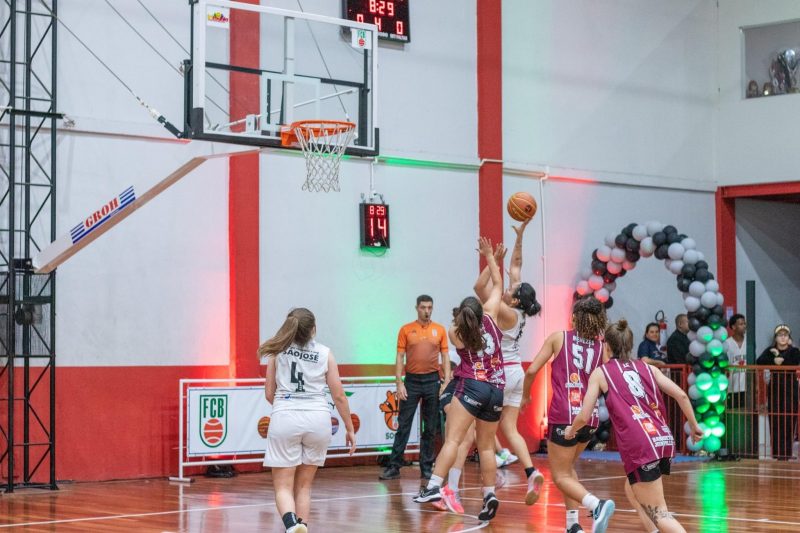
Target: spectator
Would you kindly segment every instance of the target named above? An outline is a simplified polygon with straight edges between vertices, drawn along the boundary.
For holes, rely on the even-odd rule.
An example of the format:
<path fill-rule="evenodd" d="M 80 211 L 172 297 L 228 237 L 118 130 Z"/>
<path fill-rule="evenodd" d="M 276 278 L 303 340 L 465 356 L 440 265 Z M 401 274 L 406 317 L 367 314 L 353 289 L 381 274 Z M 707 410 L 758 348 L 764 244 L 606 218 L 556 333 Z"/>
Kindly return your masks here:
<path fill-rule="evenodd" d="M 730 331 L 730 336 L 725 342 L 724 347 L 731 366 L 729 377 L 728 399 L 730 407 L 736 409 L 741 408 L 745 406 L 746 379 L 746 372 L 734 367 L 740 367 L 747 364 L 746 355 L 746 348 L 745 337 L 747 325 L 745 317 L 740 314 L 733 314 L 729 320 L 728 326 Z"/>
<path fill-rule="evenodd" d="M 388 465 L 378 477 L 383 480 L 400 478 L 400 468 L 403 464 L 403 457 L 418 404 L 421 402 L 421 414 L 423 429 L 420 438 L 420 452 L 419 461 L 422 479 L 429 479 L 433 470 L 434 450 L 434 442 L 439 420 L 439 395 L 451 377 L 446 330 L 443 326 L 431 320 L 433 301 L 429 295 L 420 295 L 417 299 L 416 310 L 418 314 L 418 319 L 403 326 L 399 331 L 396 362 L 396 381 L 399 404 L 398 427 Z M 440 368 L 443 373 L 445 384 L 440 383 Z M 401 377 L 405 367 L 405 384 Z"/>
<path fill-rule="evenodd" d="M 667 341 L 667 363 L 672 364 L 685 364 L 689 363 L 689 346 L 690 342 L 687 334 L 689 330 L 688 318 L 686 314 L 678 314 L 675 319 L 676 330 L 672 333 Z"/>
<path fill-rule="evenodd" d="M 663 367 L 666 363 L 666 357 L 664 353 L 660 351 L 657 343 L 659 339 L 660 331 L 659 324 L 652 322 L 646 326 L 645 333 L 643 340 L 638 346 L 637 355 L 639 359 L 648 364 L 658 367 Z"/>
<path fill-rule="evenodd" d="M 788 460 L 792 455 L 792 447 L 798 408 L 798 385 L 796 373 L 800 364 L 800 350 L 792 345 L 791 331 L 787 325 L 781 324 L 774 329 L 774 339 L 772 345 L 763 351 L 757 360 L 757 364 L 786 367 L 786 369 L 771 369 L 766 379 L 768 384 L 768 406 L 770 414 L 771 445 L 773 459 Z"/>

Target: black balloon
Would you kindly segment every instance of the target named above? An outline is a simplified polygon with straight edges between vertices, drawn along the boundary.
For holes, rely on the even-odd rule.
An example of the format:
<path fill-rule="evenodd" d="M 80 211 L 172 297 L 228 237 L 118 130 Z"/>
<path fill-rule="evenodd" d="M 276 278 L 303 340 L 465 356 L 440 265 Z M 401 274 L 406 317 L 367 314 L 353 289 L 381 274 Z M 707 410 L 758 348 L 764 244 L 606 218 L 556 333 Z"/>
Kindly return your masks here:
<path fill-rule="evenodd" d="M 685 264 L 682 269 L 681 273 L 685 278 L 692 279 L 693 281 L 695 274 L 696 270 L 696 266 L 694 265 L 689 264 Z"/>
<path fill-rule="evenodd" d="M 598 439 L 601 443 L 605 443 L 609 440 L 610 436 L 609 432 L 607 430 L 603 430 L 598 432 Z"/>
<path fill-rule="evenodd" d="M 714 273 L 709 272 L 708 274 L 708 278 L 709 282 L 710 280 L 714 280 L 715 278 L 713 274 Z"/>
<path fill-rule="evenodd" d="M 573 301 L 576 301 L 583 297 L 576 291 L 573 295 Z"/>
<path fill-rule="evenodd" d="M 690 318 L 689 319 L 689 327 L 691 331 L 695 331 L 696 332 L 701 326 L 702 328 L 702 323 L 698 318 L 694 317 Z"/>
<path fill-rule="evenodd" d="M 722 319 L 720 315 L 712 314 L 710 314 L 706 322 L 707 324 L 713 328 L 714 328 L 721 325 L 722 321 Z"/>
<path fill-rule="evenodd" d="M 627 251 L 634 252 L 638 252 L 640 248 L 640 243 L 636 239 L 630 238 L 626 243 L 626 247 Z"/>
<path fill-rule="evenodd" d="M 708 270 L 709 266 L 707 262 L 703 260 L 702 260 L 695 262 L 695 268 L 698 269 L 704 269 Z"/>
<path fill-rule="evenodd" d="M 592 260 L 598 260 L 597 251 L 599 250 L 595 249 L 592 253 Z"/>
<path fill-rule="evenodd" d="M 652 237 L 652 241 L 656 246 L 660 246 L 666 242 L 667 238 L 666 234 L 662 231 L 658 232 L 656 232 Z"/>
<path fill-rule="evenodd" d="M 614 303 L 613 297 L 609 296 L 605 303 L 604 304 L 605 308 L 608 309 L 612 307 Z"/>
<path fill-rule="evenodd" d="M 680 242 L 688 237 L 684 234 L 679 234 L 679 241 L 677 242 Z"/>
<path fill-rule="evenodd" d="M 708 318 L 711 314 L 710 310 L 704 307 L 700 307 L 696 312 L 696 315 L 699 320 L 704 323 L 708 320 Z"/>
<path fill-rule="evenodd" d="M 676 233 L 671 233 L 667 234 L 667 242 L 668 244 L 679 243 L 681 240 L 680 235 Z"/>
<path fill-rule="evenodd" d="M 677 229 L 673 226 L 672 225 L 668 225 L 664 227 L 662 231 L 666 234 L 675 233 L 677 233 Z"/>
<path fill-rule="evenodd" d="M 663 244 L 659 246 L 655 249 L 654 255 L 655 257 L 660 260 L 664 260 L 668 258 L 668 250 L 669 246 L 667 244 Z"/>
<path fill-rule="evenodd" d="M 687 292 L 692 281 L 688 279 L 684 279 L 679 280 L 677 286 L 679 291 L 683 292 Z"/>
<path fill-rule="evenodd" d="M 595 260 L 591 262 L 591 267 L 594 274 L 601 276 L 606 273 L 607 269 L 606 263 L 599 260 Z"/>
<path fill-rule="evenodd" d="M 640 254 L 637 252 L 627 251 L 626 254 L 626 259 L 631 262 L 635 263 L 636 262 L 640 259 Z"/>
<path fill-rule="evenodd" d="M 698 375 L 704 372 L 705 372 L 705 370 L 702 365 L 698 363 L 694 363 L 692 367 L 692 370 L 695 375 Z"/>
<path fill-rule="evenodd" d="M 695 273 L 695 280 L 704 283 L 708 281 L 709 279 L 709 273 L 707 269 L 697 269 Z"/>
<path fill-rule="evenodd" d="M 637 224 L 635 223 L 631 223 L 622 229 L 622 234 L 623 234 L 628 237 L 632 237 L 632 232 L 634 228 L 635 228 Z"/>
<path fill-rule="evenodd" d="M 623 234 L 620 234 L 616 236 L 615 241 L 616 246 L 624 249 L 627 241 L 628 237 Z"/>
<path fill-rule="evenodd" d="M 617 277 L 618 276 L 609 272 L 606 272 L 603 276 L 603 280 L 606 284 L 614 282 Z"/>
<path fill-rule="evenodd" d="M 627 273 L 627 271 L 623 269 L 617 275 L 618 278 L 624 277 Z"/>
<path fill-rule="evenodd" d="M 712 314 L 720 316 L 724 316 L 725 312 L 725 311 L 723 307 L 724 306 L 718 305 L 711 310 Z"/>

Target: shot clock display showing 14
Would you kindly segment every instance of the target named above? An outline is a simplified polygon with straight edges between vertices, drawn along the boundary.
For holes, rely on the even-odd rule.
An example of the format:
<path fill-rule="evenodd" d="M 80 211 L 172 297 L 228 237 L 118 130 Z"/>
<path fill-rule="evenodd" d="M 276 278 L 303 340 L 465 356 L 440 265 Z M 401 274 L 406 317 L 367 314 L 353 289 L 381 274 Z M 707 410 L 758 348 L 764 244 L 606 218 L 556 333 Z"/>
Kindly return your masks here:
<path fill-rule="evenodd" d="M 389 220 L 389 206 L 385 204 L 359 203 L 360 223 L 360 246 L 363 248 L 375 248 L 388 249 L 390 245 Z"/>
<path fill-rule="evenodd" d="M 406 43 L 410 42 L 409 7 L 409 0 L 343 0 L 343 18 L 353 21 L 377 25 L 379 38 L 396 42 Z"/>

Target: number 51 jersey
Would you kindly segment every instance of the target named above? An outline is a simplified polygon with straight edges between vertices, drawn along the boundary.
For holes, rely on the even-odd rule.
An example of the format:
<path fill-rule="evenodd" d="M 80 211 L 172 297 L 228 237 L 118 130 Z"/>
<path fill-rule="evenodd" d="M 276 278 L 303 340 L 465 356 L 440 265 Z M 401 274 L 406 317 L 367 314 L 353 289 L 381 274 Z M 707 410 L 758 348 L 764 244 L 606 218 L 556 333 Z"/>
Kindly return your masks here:
<path fill-rule="evenodd" d="M 576 415 L 580 412 L 584 396 L 587 389 L 589 376 L 602 363 L 603 341 L 596 339 L 584 339 L 578 336 L 574 330 L 564 331 L 564 338 L 561 350 L 556 355 L 551 366 L 551 384 L 553 392 L 548 412 L 548 422 L 549 426 L 558 425 L 571 425 Z M 597 427 L 599 423 L 596 407 L 588 424 L 589 427 Z"/>
<path fill-rule="evenodd" d="M 301 348 L 294 344 L 276 356 L 276 392 L 273 407 L 273 412 L 284 410 L 331 411 L 326 396 L 328 360 L 330 349 L 323 345 L 313 340 Z"/>

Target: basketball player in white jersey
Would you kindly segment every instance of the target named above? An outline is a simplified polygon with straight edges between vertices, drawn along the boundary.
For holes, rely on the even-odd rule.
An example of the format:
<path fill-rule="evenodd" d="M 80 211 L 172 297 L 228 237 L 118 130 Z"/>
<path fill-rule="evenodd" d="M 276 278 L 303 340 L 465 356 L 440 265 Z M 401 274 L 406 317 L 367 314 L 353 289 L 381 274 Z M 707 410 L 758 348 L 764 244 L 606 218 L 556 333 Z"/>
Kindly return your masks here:
<path fill-rule="evenodd" d="M 525 374 L 522 368 L 519 341 L 522 335 L 527 317 L 536 316 L 541 310 L 541 306 L 537 300 L 534 288 L 529 284 L 521 281 L 523 234 L 530 218 L 518 227 L 513 226 L 516 236 L 515 246 L 512 252 L 508 274 L 509 281 L 508 287 L 503 294 L 497 323 L 502 332 L 501 346 L 503 354 L 506 383 L 500 429 L 506 437 L 514 454 L 518 457 L 525 471 L 528 487 L 525 501 L 527 505 L 532 505 L 538 500 L 544 479 L 543 475 L 533 466 L 525 440 L 518 431 L 517 424 L 522 398 L 524 378 Z M 482 302 L 486 300 L 491 291 L 492 283 L 487 266 L 481 273 L 473 288 Z M 500 244 L 495 250 L 495 258 L 498 265 L 502 265 L 506 249 Z"/>
<path fill-rule="evenodd" d="M 323 466 L 331 437 L 331 414 L 325 391 L 327 387 L 346 428 L 346 440 L 351 456 L 356 447 L 355 434 L 347 399 L 342 386 L 335 360 L 329 348 L 315 341 L 316 328 L 314 314 L 306 308 L 296 308 L 291 311 L 277 333 L 258 348 L 259 357 L 267 356 L 265 395 L 273 407 L 267 438 L 264 466 L 271 467 L 277 508 L 287 533 L 307 533 L 307 524 L 301 517 L 309 517 L 311 485 L 318 467 Z"/>

